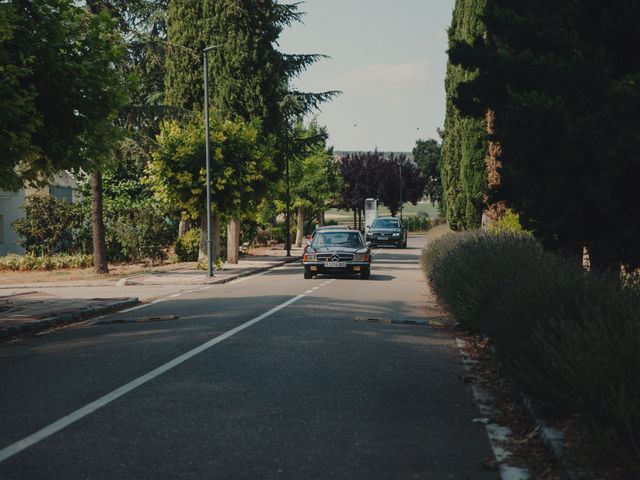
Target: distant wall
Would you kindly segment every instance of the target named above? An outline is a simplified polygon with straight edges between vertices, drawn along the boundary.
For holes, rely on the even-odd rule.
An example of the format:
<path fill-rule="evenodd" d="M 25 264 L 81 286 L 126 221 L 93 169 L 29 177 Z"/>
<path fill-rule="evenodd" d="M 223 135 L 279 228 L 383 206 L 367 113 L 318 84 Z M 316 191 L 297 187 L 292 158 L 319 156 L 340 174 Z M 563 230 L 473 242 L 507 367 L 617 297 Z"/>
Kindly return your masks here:
<path fill-rule="evenodd" d="M 21 253 L 25 250 L 17 244 L 18 236 L 15 231 L 11 226 L 12 222 L 20 218 L 24 217 L 24 209 L 20 207 L 24 204 L 25 194 L 25 190 L 20 190 L 17 192 L 7 192 L 0 190 L 0 255 L 5 255 L 8 253 Z"/>

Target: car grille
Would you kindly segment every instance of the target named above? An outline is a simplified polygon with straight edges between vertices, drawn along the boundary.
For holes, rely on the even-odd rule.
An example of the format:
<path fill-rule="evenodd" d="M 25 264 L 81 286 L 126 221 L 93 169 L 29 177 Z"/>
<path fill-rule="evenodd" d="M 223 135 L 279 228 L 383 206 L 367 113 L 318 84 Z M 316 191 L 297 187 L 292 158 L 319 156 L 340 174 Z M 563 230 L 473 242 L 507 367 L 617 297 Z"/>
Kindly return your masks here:
<path fill-rule="evenodd" d="M 332 256 L 336 254 L 334 253 L 320 253 L 317 255 L 318 261 L 324 262 L 327 261 L 332 261 Z M 337 261 L 352 261 L 354 256 L 353 254 L 349 253 L 339 253 L 339 260 Z"/>

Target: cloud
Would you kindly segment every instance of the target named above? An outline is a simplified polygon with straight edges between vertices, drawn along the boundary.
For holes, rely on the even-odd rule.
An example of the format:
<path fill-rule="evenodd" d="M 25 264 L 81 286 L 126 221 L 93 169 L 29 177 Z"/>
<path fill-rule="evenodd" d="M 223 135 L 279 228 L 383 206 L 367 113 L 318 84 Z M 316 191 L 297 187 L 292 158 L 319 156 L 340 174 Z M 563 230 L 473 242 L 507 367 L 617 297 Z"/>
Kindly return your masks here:
<path fill-rule="evenodd" d="M 393 94 L 403 94 L 416 89 L 426 89 L 429 81 L 429 66 L 426 60 L 407 62 L 408 63 L 375 64 L 359 69 L 348 72 L 339 79 L 339 87 L 347 94 L 359 93 L 364 94 L 378 93 Z"/>

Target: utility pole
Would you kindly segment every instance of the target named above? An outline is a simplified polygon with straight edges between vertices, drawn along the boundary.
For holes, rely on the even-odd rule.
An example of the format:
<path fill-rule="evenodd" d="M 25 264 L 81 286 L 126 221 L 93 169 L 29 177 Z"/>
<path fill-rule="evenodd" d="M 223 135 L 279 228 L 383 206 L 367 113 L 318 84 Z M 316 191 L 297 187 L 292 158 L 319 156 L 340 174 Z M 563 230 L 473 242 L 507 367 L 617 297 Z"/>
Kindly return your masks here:
<path fill-rule="evenodd" d="M 400 160 L 399 163 L 399 171 L 400 187 L 399 191 L 400 195 L 400 220 L 402 221 L 403 200 L 402 189 L 403 185 L 402 184 L 402 164 Z"/>
<path fill-rule="evenodd" d="M 291 257 L 291 249 L 290 226 L 290 187 L 289 164 L 289 157 L 287 153 L 285 153 L 286 157 L 285 159 L 286 165 L 286 241 L 285 239 L 286 245 L 287 257 Z"/>
<path fill-rule="evenodd" d="M 210 137 L 209 114 L 208 73 L 208 53 L 215 48 L 222 46 L 220 45 L 214 45 L 203 49 L 204 67 L 204 100 L 205 122 L 205 139 L 206 187 L 207 230 L 207 264 L 208 262 L 207 273 L 208 277 L 213 277 L 212 254 L 212 241 L 211 234 L 212 230 L 211 221 L 211 190 L 210 167 Z"/>

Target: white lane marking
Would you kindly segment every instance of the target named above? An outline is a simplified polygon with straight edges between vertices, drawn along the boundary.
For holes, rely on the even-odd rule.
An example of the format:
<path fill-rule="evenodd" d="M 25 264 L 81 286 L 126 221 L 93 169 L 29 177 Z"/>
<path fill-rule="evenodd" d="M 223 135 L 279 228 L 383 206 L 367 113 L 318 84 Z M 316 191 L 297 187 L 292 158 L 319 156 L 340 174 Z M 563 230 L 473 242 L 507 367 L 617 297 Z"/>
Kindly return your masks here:
<path fill-rule="evenodd" d="M 31 435 L 20 440 L 0 451 L 0 463 L 63 429 L 126 394 L 210 348 L 274 314 L 284 308 L 305 297 L 305 295 L 301 294 L 242 324 L 181 355 L 140 377 L 124 385 L 47 426 Z"/>
<path fill-rule="evenodd" d="M 134 307 L 119 311 L 118 313 L 126 313 L 137 310 L 143 308 L 144 308 L 150 305 L 151 304 L 147 303 L 145 304 L 139 305 Z M 105 317 L 103 315 L 102 317 L 98 317 L 98 319 Z"/>
<path fill-rule="evenodd" d="M 149 303 L 149 305 L 160 303 L 166 301 L 167 299 L 165 296 L 164 298 L 156 299 Z"/>
<path fill-rule="evenodd" d="M 511 437 L 511 430 L 507 427 L 502 426 L 494 423 L 490 423 L 488 418 L 494 415 L 494 409 L 490 404 L 492 400 L 491 395 L 475 382 L 471 382 L 470 386 L 475 400 L 480 412 L 485 418 L 474 419 L 473 423 L 483 423 L 495 458 L 499 465 L 500 476 L 502 480 L 528 480 L 530 477 L 527 469 L 507 464 L 505 462 L 512 454 L 509 450 L 500 445 Z M 456 337 L 456 344 L 460 353 L 463 358 L 463 366 L 465 371 L 470 373 L 472 368 L 473 362 L 464 362 L 464 349 L 467 343 L 462 339 Z"/>
<path fill-rule="evenodd" d="M 320 287 L 316 286 L 311 289 L 313 290 L 318 290 L 319 288 Z"/>
<path fill-rule="evenodd" d="M 183 294 L 181 293 L 175 293 L 170 295 L 166 298 L 174 298 L 179 297 Z"/>
<path fill-rule="evenodd" d="M 312 290 L 308 290 L 304 292 L 304 294 L 308 294 L 312 293 Z"/>

